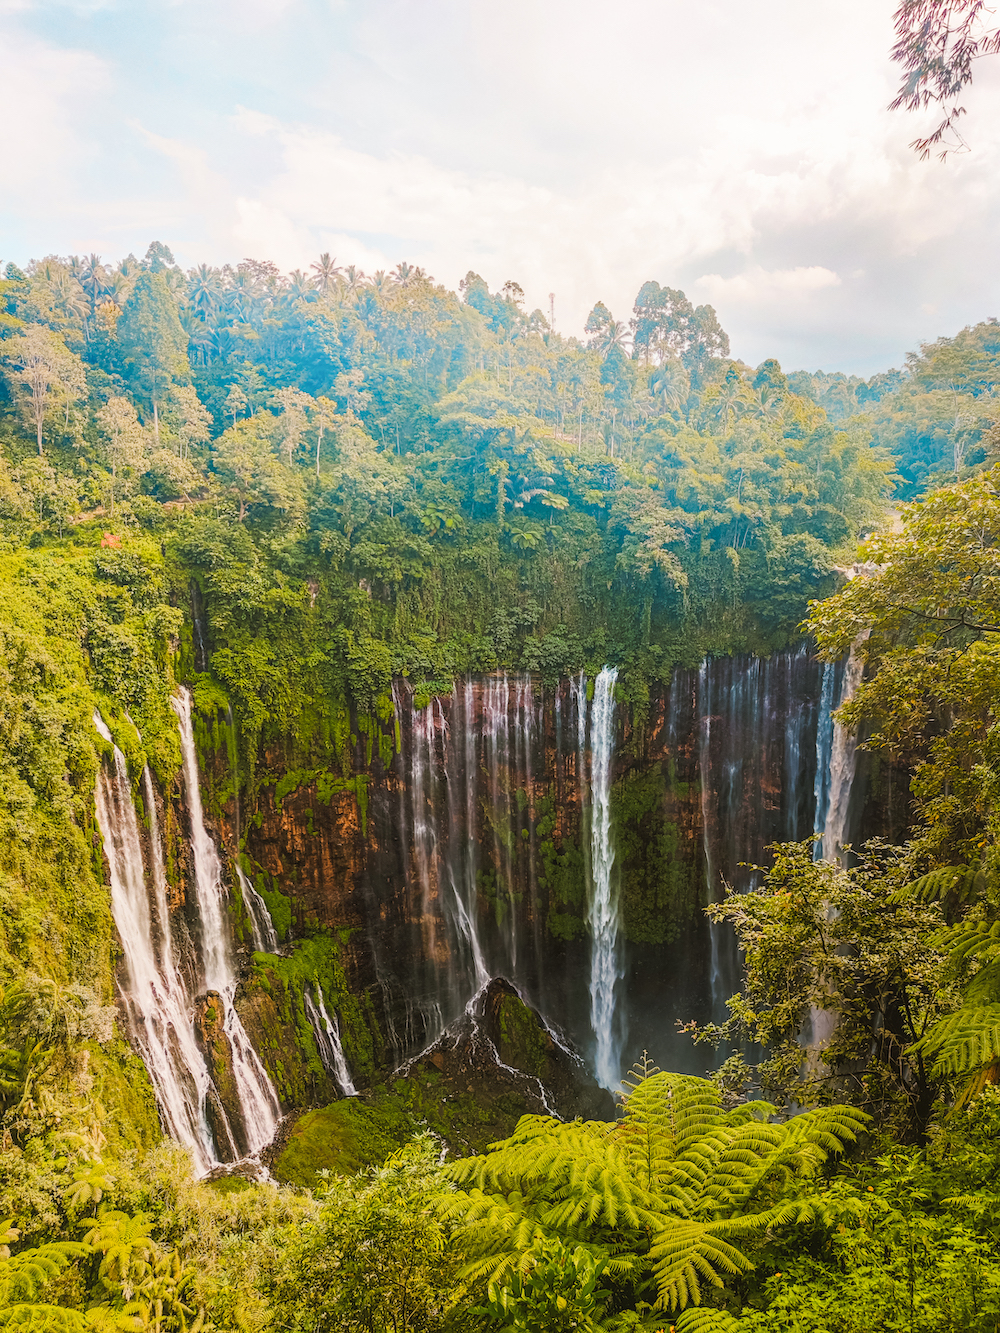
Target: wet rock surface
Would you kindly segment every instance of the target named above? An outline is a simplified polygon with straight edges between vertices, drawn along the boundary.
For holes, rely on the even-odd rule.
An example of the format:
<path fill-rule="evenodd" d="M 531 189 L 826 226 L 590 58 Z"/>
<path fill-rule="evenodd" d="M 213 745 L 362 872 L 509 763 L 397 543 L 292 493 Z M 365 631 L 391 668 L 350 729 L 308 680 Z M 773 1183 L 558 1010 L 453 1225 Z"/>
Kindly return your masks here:
<path fill-rule="evenodd" d="M 565 1120 L 576 1118 L 611 1120 L 615 1114 L 612 1094 L 596 1084 L 582 1060 L 547 1027 L 539 1013 L 525 1004 L 513 985 L 501 977 L 490 982 L 459 1019 L 449 1027 L 433 1046 L 410 1065 L 406 1076 L 414 1078 L 433 1070 L 441 1076 L 441 1097 L 468 1096 L 483 1110 L 495 1110 L 498 1121 L 508 1122 L 520 1103 L 523 1113 L 555 1116 Z"/>

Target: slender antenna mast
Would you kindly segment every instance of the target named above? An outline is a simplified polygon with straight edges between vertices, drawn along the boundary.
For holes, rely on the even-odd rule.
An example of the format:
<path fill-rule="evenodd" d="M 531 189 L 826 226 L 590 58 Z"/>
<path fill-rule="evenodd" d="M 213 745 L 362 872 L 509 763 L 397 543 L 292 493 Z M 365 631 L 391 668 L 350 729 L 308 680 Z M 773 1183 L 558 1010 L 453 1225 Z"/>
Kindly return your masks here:
<path fill-rule="evenodd" d="M 550 309 L 550 329 L 553 333 L 555 326 L 554 315 L 554 309 L 555 295 L 554 291 L 549 293 Z"/>

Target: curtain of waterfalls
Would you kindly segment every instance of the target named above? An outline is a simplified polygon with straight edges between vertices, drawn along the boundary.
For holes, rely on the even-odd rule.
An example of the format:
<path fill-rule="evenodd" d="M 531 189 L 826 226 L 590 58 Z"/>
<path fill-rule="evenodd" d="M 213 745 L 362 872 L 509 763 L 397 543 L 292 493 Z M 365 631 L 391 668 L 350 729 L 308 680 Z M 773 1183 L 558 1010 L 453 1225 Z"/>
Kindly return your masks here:
<path fill-rule="evenodd" d="M 707 659 L 697 671 L 678 669 L 648 718 L 646 740 L 616 753 L 615 670 L 607 667 L 588 683 L 584 673 L 550 688 L 528 674 L 500 672 L 456 681 L 449 692 L 422 699 L 405 680 L 393 684 L 399 750 L 382 780 L 377 875 L 364 888 L 370 906 L 368 947 L 384 998 L 384 1033 L 400 1059 L 427 1045 L 467 1010 L 492 977 L 505 977 L 546 1020 L 570 1034 L 603 1084 L 613 1087 L 635 1050 L 625 1050 L 628 1036 L 686 1067 L 691 1053 L 670 1035 L 676 1017 L 726 1017 L 725 1000 L 739 987 L 740 963 L 733 933 L 726 924 L 707 928 L 697 900 L 719 901 L 727 883 L 739 891 L 755 883 L 771 842 L 800 838 L 815 827 L 834 856 L 849 838 L 847 818 L 855 767 L 855 745 L 830 719 L 861 679 L 858 659 L 823 667 L 803 648 L 771 657 Z M 150 833 L 142 837 L 120 756 L 103 771 L 96 799 L 111 871 L 114 911 L 126 953 L 127 1003 L 133 1031 L 156 1088 L 165 1127 L 194 1151 L 199 1169 L 258 1150 L 272 1138 L 279 1112 L 275 1094 L 234 1008 L 236 973 L 219 851 L 204 824 L 188 692 L 174 698 L 182 746 L 192 870 L 186 897 L 193 949 L 175 945 L 152 781 L 141 777 Z M 645 828 L 666 848 L 680 911 L 668 945 L 625 940 L 626 909 L 648 914 Z M 319 989 L 311 990 L 306 1005 L 323 1063 L 343 1094 L 354 1090 L 336 1024 Z M 231 1053 L 232 1075 L 224 1109 L 194 1028 L 206 990 Z M 277 952 L 278 938 L 265 903 L 234 860 L 255 949 Z M 641 816 L 630 792 L 659 793 Z"/>
<path fill-rule="evenodd" d="M 280 1115 L 280 1106 L 265 1069 L 247 1037 L 233 1003 L 237 983 L 228 918 L 228 896 L 222 879 L 221 866 L 216 847 L 204 824 L 196 753 L 191 716 L 191 695 L 184 688 L 171 701 L 179 722 L 186 796 L 190 818 L 190 837 L 194 867 L 194 891 L 201 925 L 200 956 L 206 989 L 219 994 L 224 1010 L 224 1030 L 231 1046 L 233 1072 L 238 1090 L 245 1131 L 247 1153 L 254 1156 L 272 1141 Z"/>
<path fill-rule="evenodd" d="M 830 744 L 828 803 L 820 830 L 822 834 L 822 857 L 830 861 L 844 861 L 844 844 L 849 842 L 849 810 L 857 763 L 857 737 L 838 723 L 833 723 Z M 864 663 L 852 647 L 843 671 L 842 682 L 837 708 L 852 699 L 863 679 Z"/>
<path fill-rule="evenodd" d="M 219 1163 L 219 1154 L 206 1115 L 206 1102 L 212 1090 L 210 1075 L 194 1034 L 193 1005 L 175 963 L 155 802 L 148 770 L 142 776 L 149 817 L 153 894 L 157 909 L 158 956 L 155 946 L 141 836 L 124 755 L 114 746 L 113 768 L 101 767 L 95 793 L 97 817 L 109 866 L 112 912 L 123 947 L 127 983 L 123 991 L 131 1032 L 151 1078 L 165 1131 L 191 1151 L 197 1170 L 203 1174 Z M 98 713 L 93 723 L 105 740 L 112 744 L 111 734 Z"/>
<path fill-rule="evenodd" d="M 813 826 L 816 804 L 829 789 L 829 759 L 823 733 L 824 701 L 835 678 L 809 658 L 805 644 L 798 649 L 766 659 L 745 657 L 705 659 L 694 682 L 700 827 L 707 902 L 721 902 L 727 884 L 739 890 L 759 882 L 753 867 L 765 863 L 769 843 L 799 839 Z M 711 1005 L 716 1022 L 727 1018 L 726 1000 L 739 988 L 741 967 L 734 933 L 728 925 L 711 923 L 709 929 Z"/>

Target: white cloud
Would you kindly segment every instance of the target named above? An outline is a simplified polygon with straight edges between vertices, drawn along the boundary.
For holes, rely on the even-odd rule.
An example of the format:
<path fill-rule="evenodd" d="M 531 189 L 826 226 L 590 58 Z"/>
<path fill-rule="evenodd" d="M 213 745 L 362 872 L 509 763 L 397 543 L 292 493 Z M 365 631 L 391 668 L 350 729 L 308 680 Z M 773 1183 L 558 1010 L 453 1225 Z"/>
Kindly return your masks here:
<path fill-rule="evenodd" d="M 37 216 L 65 199 L 67 187 L 76 194 L 94 152 L 81 120 L 81 111 L 108 87 L 107 63 L 88 50 L 59 49 L 22 31 L 15 23 L 1 23 L 0 48 L 3 52 L 3 166 L 5 206 L 15 203 Z M 7 14 L 19 6 L 7 6 Z"/>
<path fill-rule="evenodd" d="M 838 274 L 822 266 L 800 267 L 782 270 L 767 270 L 756 266 L 727 279 L 715 273 L 704 275 L 696 280 L 693 288 L 713 302 L 756 304 L 804 300 L 821 291 L 842 285 Z"/>
<path fill-rule="evenodd" d="M 515 277 L 543 309 L 555 290 L 558 328 L 577 331 L 597 298 L 625 316 L 641 283 L 651 277 L 715 304 L 740 356 L 876 369 L 922 339 L 1000 308 L 1000 279 L 981 258 L 993 248 L 1000 203 L 1000 61 L 983 62 L 968 102 L 972 155 L 921 165 L 905 146 L 920 125 L 884 112 L 895 83 L 887 59 L 892 14 L 863 0 L 769 0 L 737 10 L 726 0 L 621 0 L 613 9 L 600 0 L 510 0 L 503 6 L 472 0 L 337 0 L 324 8 L 284 0 L 252 0 L 234 23 L 235 0 L 144 6 L 137 0 L 116 0 L 117 8 L 146 40 L 126 42 L 106 17 L 71 29 L 95 49 L 63 49 L 61 25 L 39 26 L 50 3 L 13 13 L 17 0 L 0 0 L 0 40 L 16 53 L 4 92 L 19 121 L 5 139 L 5 206 L 32 254 L 58 250 L 139 251 L 153 235 L 169 242 L 184 263 L 270 257 L 286 268 L 303 267 L 323 249 L 370 271 L 408 258 L 453 286 L 472 267 L 494 286 Z"/>

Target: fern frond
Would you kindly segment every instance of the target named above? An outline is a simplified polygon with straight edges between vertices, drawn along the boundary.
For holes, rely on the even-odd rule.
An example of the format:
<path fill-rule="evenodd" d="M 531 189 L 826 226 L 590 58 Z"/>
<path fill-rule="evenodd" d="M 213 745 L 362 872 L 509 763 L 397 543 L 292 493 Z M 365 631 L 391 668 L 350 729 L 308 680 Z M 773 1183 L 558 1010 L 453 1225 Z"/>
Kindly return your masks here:
<path fill-rule="evenodd" d="M 1000 1195 L 978 1192 L 974 1194 L 951 1196 L 941 1199 L 941 1204 L 946 1207 L 964 1208 L 976 1214 L 989 1213 L 1000 1209 Z"/>
<path fill-rule="evenodd" d="M 52 1242 L 0 1260 L 0 1311 L 5 1307 L 32 1301 L 41 1288 L 71 1263 L 89 1253 L 89 1246 L 76 1242 Z"/>
<path fill-rule="evenodd" d="M 515 1272 L 521 1254 L 516 1251 L 501 1251 L 469 1260 L 459 1271 L 459 1277 L 473 1281 L 502 1282 Z"/>
<path fill-rule="evenodd" d="M 713 1084 L 693 1076 L 659 1073 L 641 1082 L 628 1098 L 625 1118 L 614 1127 L 614 1137 L 627 1142 L 638 1126 L 647 1125 L 656 1138 L 658 1157 L 668 1160 L 682 1153 L 693 1143 L 716 1126 L 723 1117 L 720 1094 Z"/>
<path fill-rule="evenodd" d="M 749 1271 L 754 1267 L 744 1254 L 715 1231 L 711 1225 L 677 1220 L 654 1236 L 650 1253 L 659 1306 L 665 1309 L 682 1309 L 691 1304 L 701 1304 L 701 1281 L 720 1287 L 724 1284 L 721 1274 L 732 1275 Z"/>
<path fill-rule="evenodd" d="M 19 1303 L 0 1310 L 0 1329 L 28 1333 L 90 1333 L 85 1317 L 81 1312 L 56 1305 Z"/>
<path fill-rule="evenodd" d="M 956 927 L 948 929 L 937 934 L 932 942 L 935 946 L 945 949 L 953 962 L 960 962 L 973 955 L 979 954 L 996 955 L 1000 950 L 1000 922 L 977 921 L 970 923 L 963 923 Z"/>
<path fill-rule="evenodd" d="M 702 1307 L 690 1307 L 675 1318 L 673 1325 L 676 1333 L 738 1333 L 739 1322 L 726 1311 Z"/>
<path fill-rule="evenodd" d="M 910 1049 L 932 1058 L 934 1072 L 942 1076 L 959 1076 L 972 1073 L 1000 1060 L 1000 1002 L 981 1006 L 967 1006 L 938 1021 L 926 1035 Z"/>
<path fill-rule="evenodd" d="M 984 876 L 977 866 L 956 866 L 936 869 L 897 890 L 889 896 L 889 902 L 895 906 L 907 901 L 916 901 L 924 903 L 938 902 L 950 897 L 958 903 L 966 904 L 977 899 L 987 884 Z"/>
<path fill-rule="evenodd" d="M 762 1101 L 755 1101 L 740 1104 L 726 1113 L 725 1123 L 729 1125 L 741 1125 L 750 1119 L 766 1121 L 776 1114 L 777 1109 L 773 1104 Z"/>

